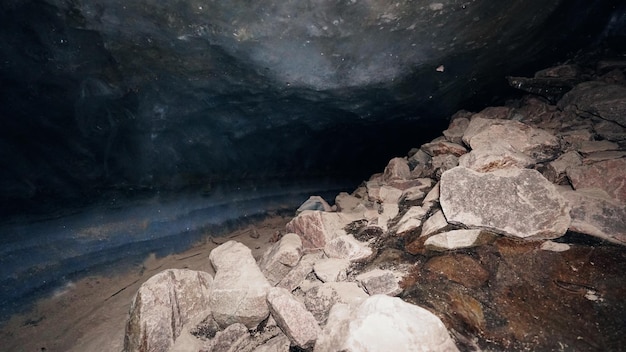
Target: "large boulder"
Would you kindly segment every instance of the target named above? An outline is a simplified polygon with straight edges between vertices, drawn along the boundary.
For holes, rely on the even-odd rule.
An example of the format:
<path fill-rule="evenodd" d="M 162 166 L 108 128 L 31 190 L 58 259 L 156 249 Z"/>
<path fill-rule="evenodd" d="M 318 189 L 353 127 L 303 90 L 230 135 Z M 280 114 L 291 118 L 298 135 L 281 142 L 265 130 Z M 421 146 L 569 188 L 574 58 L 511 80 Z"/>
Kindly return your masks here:
<path fill-rule="evenodd" d="M 124 352 L 151 352 L 168 351 L 180 334 L 184 325 L 193 325 L 211 314 L 209 300 L 213 278 L 206 272 L 183 269 L 169 269 L 155 275 L 142 284 L 132 301 L 129 318 L 127 322 L 124 343 Z"/>
<path fill-rule="evenodd" d="M 381 295 L 375 295 L 356 305 L 337 304 L 332 308 L 326 325 L 318 339 L 314 351 L 318 352 L 335 351 L 355 352 L 410 351 L 428 351 L 437 352 L 458 351 L 446 328 L 439 318 L 425 309 L 405 302 L 398 298 Z"/>
<path fill-rule="evenodd" d="M 452 224 L 462 225 L 469 228 L 481 228 L 497 233 L 520 238 L 538 238 L 551 239 L 564 235 L 570 224 L 569 208 L 555 186 L 535 170 L 523 169 L 507 169 L 486 173 L 481 173 L 462 167 L 458 167 L 443 173 L 440 188 L 440 203 L 447 221 Z"/>
<path fill-rule="evenodd" d="M 260 270 L 248 247 L 236 241 L 229 241 L 211 251 L 209 258 L 216 271 L 209 303 L 214 320 L 223 328 L 236 323 L 243 323 L 248 329 L 253 329 L 270 314 L 266 299 L 266 294 L 271 286 Z"/>

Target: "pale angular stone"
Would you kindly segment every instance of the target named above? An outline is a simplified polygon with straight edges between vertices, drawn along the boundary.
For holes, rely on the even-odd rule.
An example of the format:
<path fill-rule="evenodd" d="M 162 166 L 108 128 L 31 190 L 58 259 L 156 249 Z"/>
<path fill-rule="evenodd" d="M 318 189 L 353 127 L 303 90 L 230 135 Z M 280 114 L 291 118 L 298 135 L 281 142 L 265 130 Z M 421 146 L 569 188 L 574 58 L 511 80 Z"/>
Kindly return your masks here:
<path fill-rule="evenodd" d="M 315 286 L 307 291 L 304 298 L 304 302 L 307 310 L 311 312 L 319 323 L 323 324 L 326 320 L 331 307 L 337 303 L 357 303 L 362 301 L 369 297 L 365 291 L 355 282 L 328 282 L 323 284 Z"/>
<path fill-rule="evenodd" d="M 531 237 L 548 239 L 560 237 L 566 232 L 570 222 L 569 210 L 563 198 L 552 184 L 537 171 L 526 169 L 508 169 L 487 173 L 481 173 L 462 167 L 457 167 L 443 174 L 441 181 L 441 194 L 440 203 L 448 222 L 472 228 L 482 228 L 496 233 L 523 238 Z"/>
<path fill-rule="evenodd" d="M 441 210 L 436 211 L 436 212 L 423 222 L 422 231 L 420 236 L 428 236 L 444 229 L 449 225 L 444 214 Z"/>
<path fill-rule="evenodd" d="M 355 239 L 353 235 L 343 235 L 332 240 L 325 246 L 324 251 L 329 258 L 334 258 L 347 259 L 350 261 L 360 261 L 369 257 L 373 254 L 372 250 L 367 243 L 361 242 Z"/>
<path fill-rule="evenodd" d="M 314 250 L 324 248 L 327 242 L 339 236 L 346 234 L 344 227 L 351 222 L 359 218 L 359 214 L 350 214 L 330 212 L 312 211 L 304 211 L 289 222 L 286 226 L 286 230 L 297 234 L 301 237 L 304 249 Z"/>
<path fill-rule="evenodd" d="M 602 141 L 582 141 L 578 147 L 578 152 L 587 154 L 595 152 L 618 150 L 620 146 L 616 143 L 604 140 Z"/>
<path fill-rule="evenodd" d="M 582 157 L 578 153 L 574 151 L 570 151 L 562 155 L 554 161 L 548 163 L 545 170 L 543 174 L 548 180 L 556 184 L 565 184 L 567 181 L 566 176 L 566 171 L 568 167 L 579 166 L 582 164 Z"/>
<path fill-rule="evenodd" d="M 429 191 L 424 199 L 423 198 L 422 204 L 422 208 L 427 212 L 428 212 L 439 202 L 440 192 L 439 182 L 437 182 L 433 188 Z"/>
<path fill-rule="evenodd" d="M 539 249 L 543 250 L 557 252 L 561 252 L 569 250 L 572 247 L 568 244 L 564 243 L 558 243 L 550 240 L 546 240 L 548 241 L 543 242 Z"/>
<path fill-rule="evenodd" d="M 289 271 L 289 273 L 275 286 L 284 288 L 290 291 L 292 291 L 297 288 L 307 275 L 313 271 L 313 266 L 316 261 L 322 258 L 323 254 L 320 250 L 320 252 L 307 254 L 303 256 L 297 265 Z"/>
<path fill-rule="evenodd" d="M 384 186 L 381 186 L 379 192 L 379 196 L 376 200 L 381 202 L 382 203 L 393 203 L 398 204 L 399 200 L 402 195 L 402 190 L 396 188 L 391 186 L 386 185 L 382 185 Z"/>
<path fill-rule="evenodd" d="M 383 176 L 383 181 L 386 182 L 393 180 L 401 179 L 402 180 L 410 178 L 410 170 L 407 159 L 397 157 L 390 160 L 384 171 Z"/>
<path fill-rule="evenodd" d="M 393 272 L 389 270 L 374 269 L 374 270 L 359 275 L 355 278 L 369 295 L 382 294 L 393 296 L 399 295 L 402 291 L 402 289 L 399 285 L 397 275 Z"/>
<path fill-rule="evenodd" d="M 405 302 L 398 298 L 384 295 L 374 295 L 359 304 L 349 305 L 339 304 L 332 308 L 326 325 L 318 339 L 314 351 L 318 352 L 335 351 L 357 352 L 392 351 L 430 351 L 447 352 L 458 351 L 445 326 L 439 318 L 425 309 Z"/>
<path fill-rule="evenodd" d="M 388 230 L 388 225 L 389 221 L 397 216 L 399 212 L 399 205 L 396 203 L 385 203 L 381 205 L 380 212 L 376 212 L 376 223 L 375 225 L 379 227 L 385 232 Z"/>
<path fill-rule="evenodd" d="M 502 145 L 506 145 L 516 151 L 524 154 L 539 162 L 553 159 L 560 149 L 560 145 L 557 138 L 549 133 L 543 130 L 529 126 L 520 122 L 512 120 L 489 120 L 478 118 L 473 118 L 467 130 L 476 133 L 469 135 L 464 135 L 464 140 L 473 150 L 482 149 L 490 149 L 495 146 Z"/>
<path fill-rule="evenodd" d="M 325 211 L 327 212 L 332 211 L 332 207 L 320 196 L 310 196 L 296 211 L 296 215 L 301 213 L 306 210 L 314 210 Z"/>
<path fill-rule="evenodd" d="M 284 235 L 281 239 L 268 249 L 259 264 L 261 271 L 265 276 L 271 285 L 275 285 L 283 279 L 299 262 L 303 252 L 302 243 L 300 236 L 294 233 L 289 233 Z"/>
<path fill-rule="evenodd" d="M 567 199 L 571 207 L 570 213 L 572 220 L 569 229 L 573 231 L 590 235 L 618 244 L 626 245 L 626 204 L 618 202 L 613 199 L 605 192 L 599 189 L 581 189 L 574 191 L 567 191 L 563 192 L 564 197 Z"/>
<path fill-rule="evenodd" d="M 470 121 L 467 117 L 461 116 L 457 117 L 453 116 L 451 121 L 447 129 L 442 133 L 448 141 L 459 144 L 463 143 L 462 142 L 462 137 Z M 466 116 L 471 116 L 470 113 L 466 113 Z"/>
<path fill-rule="evenodd" d="M 289 352 L 291 343 L 290 339 L 284 334 L 282 333 L 275 337 L 274 337 L 263 344 L 255 348 L 253 352 Z"/>
<path fill-rule="evenodd" d="M 263 320 L 269 315 L 269 311 L 266 300 L 266 294 L 271 286 L 260 270 L 253 257 L 249 248 L 242 244 L 234 241 L 229 241 L 211 251 L 209 258 L 216 271 L 209 303 L 215 321 L 222 327 L 237 323 L 241 323 L 250 329 L 254 329 Z"/>
<path fill-rule="evenodd" d="M 488 172 L 500 169 L 513 168 L 528 168 L 536 163 L 534 159 L 518 151 L 503 143 L 494 143 L 491 147 L 487 148 L 475 149 L 459 158 L 459 165 L 479 172 Z"/>
<path fill-rule="evenodd" d="M 402 193 L 401 200 L 407 202 L 413 202 L 418 201 L 424 198 L 426 194 L 421 187 L 413 187 L 406 190 Z"/>
<path fill-rule="evenodd" d="M 339 258 L 326 258 L 316 261 L 313 265 L 313 270 L 319 279 L 324 282 L 331 282 L 344 281 L 347 276 L 346 272 L 351 262 L 347 259 Z"/>
<path fill-rule="evenodd" d="M 404 236 L 411 231 L 418 229 L 422 224 L 422 220 L 426 214 L 426 211 L 422 207 L 418 206 L 414 206 L 409 208 L 399 221 L 397 229 L 396 234 L 400 236 Z"/>
<path fill-rule="evenodd" d="M 193 325 L 199 322 L 211 313 L 209 301 L 213 279 L 209 273 L 184 269 L 169 269 L 155 275 L 142 284 L 132 301 L 124 340 L 124 351 L 166 351 L 173 346 L 185 325 Z"/>
<path fill-rule="evenodd" d="M 441 233 L 432 236 L 427 239 L 424 244 L 428 250 L 442 251 L 479 246 L 489 241 L 493 236 L 483 233 L 483 231 L 479 229 L 471 229 L 469 230 L 464 229 L 460 230 L 454 230 Z"/>
<path fill-rule="evenodd" d="M 467 149 L 463 146 L 459 144 L 446 141 L 439 141 L 435 142 L 427 143 L 421 146 L 422 150 L 432 157 L 443 155 L 453 155 L 457 157 L 467 153 Z"/>
<path fill-rule="evenodd" d="M 270 309 L 272 315 L 281 329 L 295 345 L 301 348 L 307 348 L 312 346 L 315 342 L 321 330 L 313 314 L 308 311 L 303 303 L 297 300 L 290 292 L 285 289 L 279 288 L 272 288 L 267 295 L 267 299 Z"/>
<path fill-rule="evenodd" d="M 367 201 L 363 199 L 349 194 L 345 192 L 341 192 L 336 196 L 335 200 L 335 204 L 337 207 L 337 211 L 340 212 L 350 213 L 355 212 L 362 212 L 367 206 Z"/>
<path fill-rule="evenodd" d="M 223 330 L 216 333 L 215 337 L 205 344 L 203 351 L 212 352 L 237 352 L 246 348 L 251 341 L 250 333 L 245 325 L 240 323 L 237 323 L 230 325 Z"/>
<path fill-rule="evenodd" d="M 449 154 L 445 155 L 441 155 L 433 157 L 431 161 L 431 165 L 434 172 L 434 177 L 438 179 L 441 175 L 444 172 L 455 167 L 459 165 L 459 157 L 452 155 Z"/>
<path fill-rule="evenodd" d="M 409 158 L 408 161 L 411 171 L 410 178 L 418 178 L 423 177 L 430 173 L 430 163 L 431 157 L 422 150 L 420 150 Z"/>
<path fill-rule="evenodd" d="M 623 203 L 626 203 L 626 158 L 621 158 L 602 161 L 591 164 L 567 168 L 567 175 L 572 185 L 575 189 L 584 188 L 599 188 L 603 190 L 613 198 Z"/>

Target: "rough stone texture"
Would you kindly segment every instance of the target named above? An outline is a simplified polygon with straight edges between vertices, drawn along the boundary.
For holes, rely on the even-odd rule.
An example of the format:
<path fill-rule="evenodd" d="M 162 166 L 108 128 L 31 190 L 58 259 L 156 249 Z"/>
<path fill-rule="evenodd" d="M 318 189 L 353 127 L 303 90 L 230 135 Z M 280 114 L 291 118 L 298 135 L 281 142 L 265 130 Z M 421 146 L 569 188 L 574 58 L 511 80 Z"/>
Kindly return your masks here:
<path fill-rule="evenodd" d="M 422 202 L 422 206 L 426 212 L 430 211 L 439 201 L 440 193 L 440 185 L 438 181 L 433 188 L 428 192 L 426 196 L 423 200 Z"/>
<path fill-rule="evenodd" d="M 434 142 L 423 144 L 421 147 L 422 150 L 432 157 L 443 155 L 453 155 L 457 157 L 467 153 L 467 149 L 463 146 L 459 144 L 446 141 L 437 141 L 439 142 Z"/>
<path fill-rule="evenodd" d="M 350 264 L 350 260 L 341 258 L 327 258 L 316 261 L 313 265 L 313 270 L 319 279 L 324 282 L 329 282 L 344 281 L 346 278 L 346 271 Z"/>
<path fill-rule="evenodd" d="M 441 251 L 473 247 L 484 244 L 494 237 L 490 234 L 486 233 L 479 229 L 473 229 L 471 230 L 454 230 L 434 235 L 427 239 L 424 244 L 428 250 Z"/>
<path fill-rule="evenodd" d="M 463 138 L 464 142 L 470 146 L 473 150 L 480 149 L 490 149 L 495 145 L 499 145 L 504 144 L 509 146 L 514 150 L 525 154 L 538 162 L 553 159 L 560 149 L 560 145 L 557 138 L 544 130 L 538 129 L 514 120 L 492 120 L 474 117 L 471 121 Z"/>
<path fill-rule="evenodd" d="M 223 330 L 216 333 L 214 338 L 208 341 L 200 352 L 238 352 L 244 350 L 249 344 L 251 339 L 248 329 L 244 324 L 239 323 L 235 323 L 228 326 Z"/>
<path fill-rule="evenodd" d="M 280 328 L 297 347 L 304 348 L 312 347 L 316 340 L 321 330 L 314 316 L 306 308 L 304 304 L 296 299 L 290 292 L 285 289 L 279 288 L 272 288 L 267 295 L 267 299 L 271 313 Z"/>
<path fill-rule="evenodd" d="M 375 223 L 372 223 L 372 225 L 375 225 L 381 228 L 384 232 L 388 230 L 388 225 L 389 221 L 397 216 L 399 212 L 399 205 L 395 203 L 385 203 L 380 206 L 379 211 L 376 211 L 376 218 Z"/>
<path fill-rule="evenodd" d="M 585 116 L 598 116 L 606 120 L 614 122 L 626 128 L 626 87 L 614 84 L 608 84 L 598 81 L 582 82 L 565 95 L 558 103 L 560 109 L 574 111 Z"/>
<path fill-rule="evenodd" d="M 336 238 L 327 243 L 324 249 L 326 255 L 331 258 L 335 258 L 346 259 L 350 261 L 361 261 L 370 257 L 374 253 L 367 243 L 356 240 L 353 235 L 344 235 Z"/>
<path fill-rule="evenodd" d="M 197 323 L 210 314 L 209 301 L 213 279 L 209 273 L 184 269 L 169 269 L 155 275 L 142 284 L 131 303 L 130 315 L 126 325 L 126 331 L 124 341 L 124 352 L 143 352 L 166 351 L 172 346 L 180 334 L 184 325 Z"/>
<path fill-rule="evenodd" d="M 335 204 L 337 207 L 337 211 L 346 213 L 357 212 L 362 212 L 366 207 L 367 201 L 361 198 L 349 194 L 345 192 L 341 192 L 336 196 L 335 200 Z"/>
<path fill-rule="evenodd" d="M 290 291 L 292 291 L 297 288 L 307 275 L 313 271 L 313 264 L 318 260 L 322 258 L 323 254 L 324 253 L 318 252 L 304 255 L 296 266 L 289 271 L 289 273 L 275 286 L 284 288 Z"/>
<path fill-rule="evenodd" d="M 347 304 L 360 302 L 364 300 L 368 297 L 367 293 L 354 282 L 328 282 L 323 284 L 315 286 L 307 291 L 305 295 L 304 302 L 307 310 L 311 312 L 320 324 L 325 324 L 330 309 L 337 303 L 345 303 Z"/>
<path fill-rule="evenodd" d="M 605 140 L 602 141 L 582 141 L 578 147 L 578 152 L 587 154 L 595 152 L 615 150 L 619 149 L 619 144 Z"/>
<path fill-rule="evenodd" d="M 442 230 L 448 226 L 448 222 L 444 214 L 441 210 L 438 210 L 427 219 L 423 222 L 421 235 L 419 236 L 425 237 Z"/>
<path fill-rule="evenodd" d="M 586 165 L 593 164 L 600 161 L 604 161 L 623 158 L 626 158 L 626 150 L 618 150 L 614 151 L 603 151 L 595 152 L 584 154 L 582 164 Z"/>
<path fill-rule="evenodd" d="M 570 215 L 572 219 L 569 229 L 573 231 L 590 235 L 618 244 L 626 245 L 626 204 L 615 201 L 601 189 L 581 189 L 574 191 L 566 191 L 562 193 L 568 201 L 571 208 Z"/>
<path fill-rule="evenodd" d="M 569 210 L 563 198 L 552 184 L 537 171 L 525 169 L 508 169 L 482 174 L 461 166 L 444 173 L 441 180 L 441 206 L 448 222 L 474 228 L 483 228 L 496 233 L 523 238 L 531 237 L 548 239 L 560 237 L 566 232 L 570 222 Z"/>
<path fill-rule="evenodd" d="M 597 162 L 592 164 L 575 167 L 571 167 L 567 169 L 567 175 L 572 185 L 575 189 L 584 188 L 600 188 L 606 192 L 615 199 L 623 203 L 626 203 L 626 168 L 626 158 L 615 159 Z"/>
<path fill-rule="evenodd" d="M 594 124 L 593 128 L 598 135 L 608 140 L 613 141 L 626 141 L 626 127 L 618 125 L 619 124 L 609 121 L 603 121 Z"/>
<path fill-rule="evenodd" d="M 327 212 L 332 211 L 332 207 L 320 196 L 310 196 L 296 211 L 296 215 L 301 213 L 306 210 L 314 210 L 325 211 Z"/>
<path fill-rule="evenodd" d="M 456 155 L 447 154 L 445 155 L 439 155 L 432 158 L 431 163 L 432 168 L 434 172 L 433 176 L 437 179 L 439 179 L 442 173 L 459 165 L 459 159 Z"/>
<path fill-rule="evenodd" d="M 397 276 L 393 271 L 387 270 L 375 269 L 361 274 L 356 277 L 356 279 L 361 285 L 366 292 L 370 295 L 383 294 L 391 296 L 398 296 L 402 291 L 402 289 L 399 285 Z"/>
<path fill-rule="evenodd" d="M 495 143 L 489 148 L 484 148 L 473 150 L 459 158 L 459 165 L 480 172 L 488 172 L 500 169 L 513 168 L 526 168 L 536 163 L 534 159 L 512 148 L 504 143 Z"/>
<path fill-rule="evenodd" d="M 421 187 L 416 187 L 418 186 L 404 190 L 400 199 L 401 201 L 408 202 L 413 202 L 418 201 L 424 198 L 426 194 L 423 190 L 423 188 Z"/>
<path fill-rule="evenodd" d="M 422 351 L 439 352 L 458 351 L 445 326 L 438 317 L 423 308 L 407 303 L 398 298 L 381 295 L 374 295 L 358 305 L 350 305 L 337 304 L 331 311 L 326 325 L 316 344 L 314 351 L 318 352 L 335 351 L 357 352 L 392 351 Z"/>
<path fill-rule="evenodd" d="M 269 340 L 260 346 L 255 348 L 254 352 L 289 352 L 291 343 L 290 339 L 284 334 L 279 334 L 279 335 Z"/>
<path fill-rule="evenodd" d="M 541 244 L 540 249 L 543 250 L 555 252 L 561 252 L 569 250 L 571 247 L 569 244 L 565 243 L 560 243 L 549 240 L 547 240 Z"/>
<path fill-rule="evenodd" d="M 419 149 L 415 154 L 411 156 L 408 160 L 409 165 L 411 169 L 411 178 L 417 178 L 426 176 L 429 172 L 427 171 L 429 170 L 431 157 L 426 153 L 423 150 Z"/>
<path fill-rule="evenodd" d="M 397 157 L 390 160 L 384 171 L 383 176 L 383 181 L 386 182 L 399 179 L 402 180 L 408 179 L 410 176 L 410 170 L 407 159 Z"/>
<path fill-rule="evenodd" d="M 467 117 L 471 116 L 471 113 L 462 111 L 453 116 L 451 121 L 447 129 L 443 131 L 443 134 L 448 141 L 454 143 L 459 144 L 463 143 L 462 137 L 470 121 Z"/>
<path fill-rule="evenodd" d="M 580 166 L 582 163 L 582 158 L 577 152 L 573 151 L 569 151 L 553 161 L 548 163 L 543 174 L 548 180 L 556 184 L 564 184 L 568 182 L 567 180 L 566 169 L 573 166 Z"/>
<path fill-rule="evenodd" d="M 304 211 L 289 222 L 286 226 L 286 230 L 300 235 L 303 244 L 303 248 L 308 249 L 321 249 L 331 240 L 341 235 L 346 234 L 343 228 L 348 224 L 356 219 L 343 213 L 336 213 L 316 211 Z"/>
<path fill-rule="evenodd" d="M 422 221 L 425 215 L 426 215 L 426 211 L 422 207 L 418 206 L 412 206 L 407 211 L 398 222 L 398 226 L 396 231 L 396 235 L 403 236 L 410 232 L 415 230 L 422 226 Z"/>
<path fill-rule="evenodd" d="M 235 323 L 241 323 L 250 329 L 254 329 L 263 320 L 269 315 L 269 311 L 266 300 L 266 294 L 271 286 L 262 273 L 253 257 L 249 248 L 239 242 L 229 241 L 211 251 L 209 258 L 216 271 L 209 303 L 214 319 L 222 328 Z"/>
<path fill-rule="evenodd" d="M 442 275 L 449 280 L 456 282 L 468 288 L 476 288 L 482 286 L 489 278 L 490 274 L 478 261 L 469 256 L 461 254 L 449 254 L 431 258 L 425 265 L 425 269 L 434 273 Z"/>
<path fill-rule="evenodd" d="M 268 249 L 259 263 L 259 267 L 271 285 L 275 285 L 283 279 L 288 274 L 290 270 L 298 264 L 302 255 L 302 242 L 300 236 L 294 233 L 288 233 L 281 237 L 281 239 Z"/>
<path fill-rule="evenodd" d="M 379 190 L 379 197 L 374 199 L 382 203 L 398 203 L 400 198 L 402 195 L 403 191 L 397 188 L 387 185 L 382 185 Z"/>

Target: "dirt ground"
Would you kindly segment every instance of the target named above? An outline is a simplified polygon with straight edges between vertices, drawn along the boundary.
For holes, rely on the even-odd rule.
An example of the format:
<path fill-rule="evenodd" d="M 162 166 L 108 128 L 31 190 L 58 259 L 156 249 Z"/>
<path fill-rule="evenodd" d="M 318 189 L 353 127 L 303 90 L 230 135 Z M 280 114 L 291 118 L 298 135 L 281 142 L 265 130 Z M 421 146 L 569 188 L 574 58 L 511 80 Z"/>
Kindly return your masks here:
<path fill-rule="evenodd" d="M 223 236 L 213 238 L 208 233 L 205 241 L 184 252 L 161 258 L 148 257 L 142 265 L 116 275 L 104 276 L 89 276 L 68 285 L 51 296 L 36 303 L 31 311 L 23 314 L 15 315 L 0 327 L 1 351 L 55 352 L 68 351 L 84 352 L 88 351 L 119 352 L 123 347 L 125 325 L 131 301 L 141 284 L 158 272 L 171 268 L 186 268 L 214 273 L 208 258 L 210 250 L 229 240 L 236 240 L 248 246 L 256 258 L 263 254 L 276 238 L 277 231 L 283 231 L 290 218 L 282 216 L 273 216 L 252 224 Z"/>

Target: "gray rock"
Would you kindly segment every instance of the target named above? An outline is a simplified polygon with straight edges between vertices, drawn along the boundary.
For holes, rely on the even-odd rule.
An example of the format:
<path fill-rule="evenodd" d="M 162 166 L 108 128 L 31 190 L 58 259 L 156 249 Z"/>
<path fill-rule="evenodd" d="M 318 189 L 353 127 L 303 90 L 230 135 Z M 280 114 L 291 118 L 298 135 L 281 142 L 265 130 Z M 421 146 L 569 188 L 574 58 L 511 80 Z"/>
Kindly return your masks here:
<path fill-rule="evenodd" d="M 582 162 L 584 164 L 592 164 L 601 161 L 605 161 L 615 159 L 626 158 L 626 150 L 616 150 L 614 151 L 601 151 L 589 153 L 584 155 Z"/>
<path fill-rule="evenodd" d="M 567 175 L 572 185 L 575 189 L 584 188 L 599 188 L 606 192 L 613 198 L 623 203 L 626 203 L 626 168 L 626 158 L 612 159 L 575 167 L 571 167 L 567 169 Z"/>
<path fill-rule="evenodd" d="M 423 222 L 422 231 L 420 236 L 428 236 L 435 233 L 440 231 L 448 227 L 448 222 L 442 211 L 438 210 L 427 219 Z"/>
<path fill-rule="evenodd" d="M 421 147 L 422 150 L 432 157 L 443 155 L 453 155 L 457 157 L 467 153 L 467 149 L 463 146 L 459 144 L 446 141 L 437 141 L 439 142 L 434 142 L 423 144 Z"/>
<path fill-rule="evenodd" d="M 429 176 L 430 172 L 430 163 L 431 157 L 421 149 L 409 158 L 408 161 L 411 171 L 410 178 L 418 178 L 426 176 Z"/>
<path fill-rule="evenodd" d="M 326 258 L 316 261 L 313 265 L 313 270 L 319 279 L 324 282 L 328 282 L 345 281 L 347 276 L 346 272 L 351 262 L 347 259 L 341 258 Z"/>
<path fill-rule="evenodd" d="M 383 181 L 386 182 L 399 179 L 402 180 L 408 179 L 410 176 L 410 170 L 407 159 L 397 157 L 390 160 L 384 171 L 383 176 Z"/>
<path fill-rule="evenodd" d="M 579 84 L 566 94 L 557 104 L 560 109 L 567 111 L 573 111 L 582 116 L 597 116 L 603 119 L 614 122 L 626 128 L 626 87 L 616 84 L 609 84 L 598 81 L 584 82 Z"/>
<path fill-rule="evenodd" d="M 537 171 L 526 169 L 508 169 L 487 173 L 481 173 L 462 167 L 457 167 L 443 174 L 441 181 L 441 194 L 440 203 L 448 222 L 472 228 L 482 228 L 497 233 L 515 237 L 526 238 L 531 237 L 548 239 L 560 237 L 566 232 L 570 222 L 569 210 L 565 201 L 553 185 Z"/>
<path fill-rule="evenodd" d="M 313 314 L 306 310 L 305 305 L 294 297 L 290 292 L 285 289 L 279 288 L 273 288 L 268 292 L 267 299 L 270 309 L 272 315 L 281 329 L 295 345 L 301 348 L 305 348 L 312 347 L 316 340 L 321 330 Z"/>
<path fill-rule="evenodd" d="M 275 286 L 284 288 L 290 291 L 292 291 L 297 288 L 307 275 L 313 271 L 313 266 L 316 261 L 322 258 L 323 254 L 321 252 L 317 252 L 304 255 L 296 266 L 289 271 L 289 273 Z"/>
<path fill-rule="evenodd" d="M 447 352 L 458 351 L 445 326 L 439 318 L 425 309 L 405 302 L 398 298 L 384 295 L 375 295 L 356 305 L 337 304 L 333 307 L 328 317 L 328 321 L 317 341 L 314 351 L 318 352 L 335 351 L 357 352 L 392 351 L 430 351 Z"/>
<path fill-rule="evenodd" d="M 601 189 L 582 189 L 574 191 L 567 191 L 563 192 L 564 197 L 567 199 L 571 207 L 570 213 L 572 220 L 569 228 L 570 230 L 594 236 L 617 244 L 626 245 L 626 204 L 618 202 L 613 199 Z"/>
<path fill-rule="evenodd" d="M 433 176 L 438 179 L 440 178 L 441 174 L 446 171 L 455 167 L 459 165 L 459 159 L 456 155 L 447 154 L 445 155 L 439 155 L 432 158 L 431 162 L 432 168 L 434 172 Z"/>
<path fill-rule="evenodd" d="M 453 143 L 462 144 L 462 137 L 470 121 L 468 118 L 472 114 L 470 113 L 461 111 L 453 116 L 451 121 L 447 129 L 443 131 L 443 134 L 447 140 Z"/>
<path fill-rule="evenodd" d="M 124 351 L 128 352 L 135 351 L 167 351 L 179 336 L 185 325 L 193 325 L 199 322 L 210 314 L 209 300 L 213 279 L 209 273 L 184 269 L 169 269 L 155 275 L 142 284 L 132 301 L 124 340 Z"/>
<path fill-rule="evenodd" d="M 215 337 L 206 343 L 201 351 L 212 352 L 238 352 L 244 350 L 250 344 L 251 340 L 250 334 L 247 327 L 239 322 L 226 327 L 225 329 L 216 333 Z"/>
<path fill-rule="evenodd" d="M 353 235 L 344 235 L 336 238 L 327 243 L 324 249 L 326 255 L 331 258 L 335 258 L 346 259 L 352 262 L 355 261 L 361 261 L 370 257 L 374 253 L 367 243 L 356 240 Z"/>
<path fill-rule="evenodd" d="M 429 237 L 424 243 L 425 247 L 430 250 L 439 251 L 443 251 L 464 248 L 468 248 L 483 245 L 495 237 L 479 229 L 462 229 L 460 230 L 454 230 L 441 233 Z"/>
<path fill-rule="evenodd" d="M 353 221 L 358 219 L 359 215 L 332 212 L 310 211 L 304 211 L 289 222 L 286 226 L 286 230 L 297 234 L 302 238 L 303 248 L 308 250 L 323 249 L 327 242 L 341 235 L 346 235 L 344 227 Z"/>
<path fill-rule="evenodd" d="M 626 141 L 626 127 L 618 125 L 619 124 L 609 121 L 601 121 L 594 124 L 593 128 L 598 135 L 605 139 L 612 141 Z"/>
<path fill-rule="evenodd" d="M 393 272 L 389 270 L 375 269 L 359 275 L 355 278 L 369 295 L 383 294 L 391 296 L 398 296 L 402 291 L 398 281 L 398 276 Z"/>
<path fill-rule="evenodd" d="M 494 143 L 488 148 L 475 149 L 459 158 L 459 165 L 479 172 L 488 172 L 500 169 L 513 168 L 526 168 L 533 165 L 537 162 L 532 158 L 521 152 L 515 150 L 511 147 L 504 143 Z"/>
<path fill-rule="evenodd" d="M 412 206 L 407 211 L 398 222 L 396 233 L 399 236 L 403 236 L 407 234 L 412 231 L 416 230 L 422 225 L 422 221 L 425 215 L 426 215 L 426 211 L 422 207 L 418 206 Z"/>
<path fill-rule="evenodd" d="M 548 180 L 556 184 L 565 184 L 568 182 L 566 172 L 567 168 L 575 166 L 580 166 L 582 163 L 582 158 L 577 152 L 573 151 L 569 151 L 553 161 L 548 163 L 543 174 Z"/>
<path fill-rule="evenodd" d="M 428 212 L 439 202 L 440 192 L 439 182 L 437 182 L 433 188 L 429 191 L 424 199 L 423 198 L 422 204 L 422 208 L 427 212 Z"/>
<path fill-rule="evenodd" d="M 281 237 L 282 238 L 267 250 L 259 264 L 261 271 L 265 276 L 271 285 L 275 285 L 283 279 L 298 263 L 302 255 L 302 242 L 299 235 L 292 233 L 288 233 Z"/>
<path fill-rule="evenodd" d="M 332 207 L 320 196 L 310 196 L 296 211 L 296 215 L 306 210 L 311 210 L 328 211 L 326 212 L 332 211 Z"/>
<path fill-rule="evenodd" d="M 277 335 L 255 349 L 254 352 L 289 352 L 291 343 L 290 339 L 286 335 L 281 333 L 282 334 Z"/>
<path fill-rule="evenodd" d="M 306 292 L 304 299 L 305 306 L 314 316 L 320 324 L 325 324 L 330 309 L 337 303 L 343 303 L 347 304 L 360 302 L 369 297 L 362 288 L 360 288 L 356 282 L 328 282 L 323 284 L 314 286 Z"/>
<path fill-rule="evenodd" d="M 589 154 L 589 153 L 605 151 L 618 150 L 620 146 L 616 143 L 605 140 L 602 141 L 582 141 L 578 147 L 578 151 L 581 153 Z"/>
<path fill-rule="evenodd" d="M 262 273 L 253 257 L 249 248 L 239 242 L 229 241 L 211 251 L 209 258 L 216 271 L 209 303 L 214 319 L 222 328 L 237 323 L 243 323 L 248 329 L 253 329 L 270 314 L 266 300 L 266 294 L 271 286 Z"/>

